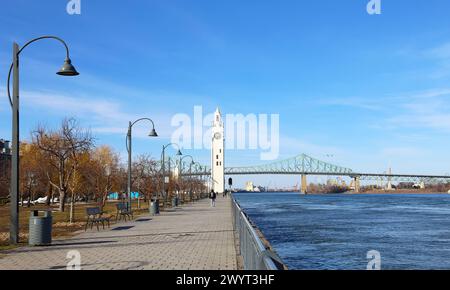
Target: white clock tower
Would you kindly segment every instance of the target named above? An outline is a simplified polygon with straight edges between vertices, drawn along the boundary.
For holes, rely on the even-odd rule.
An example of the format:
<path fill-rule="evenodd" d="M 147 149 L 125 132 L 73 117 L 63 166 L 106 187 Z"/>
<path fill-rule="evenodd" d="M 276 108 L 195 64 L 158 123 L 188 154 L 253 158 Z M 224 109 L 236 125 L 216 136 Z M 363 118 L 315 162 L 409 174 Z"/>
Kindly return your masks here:
<path fill-rule="evenodd" d="M 212 181 L 212 188 L 216 193 L 221 194 L 225 191 L 224 160 L 224 145 L 225 141 L 224 136 L 224 125 L 221 114 L 219 108 L 217 108 L 214 117 L 213 125 L 212 130 L 211 165 L 212 173 L 211 171 Z"/>

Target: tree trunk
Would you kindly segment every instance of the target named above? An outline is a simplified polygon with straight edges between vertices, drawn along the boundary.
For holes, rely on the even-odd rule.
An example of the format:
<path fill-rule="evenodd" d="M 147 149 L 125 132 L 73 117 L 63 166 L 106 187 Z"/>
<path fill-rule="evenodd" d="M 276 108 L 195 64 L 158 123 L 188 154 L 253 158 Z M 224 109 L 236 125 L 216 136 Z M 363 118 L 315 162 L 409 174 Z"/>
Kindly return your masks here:
<path fill-rule="evenodd" d="M 72 224 L 75 220 L 75 207 L 73 194 L 71 200 L 70 204 L 70 208 L 69 223 Z"/>
<path fill-rule="evenodd" d="M 103 209 L 105 206 L 107 201 L 108 195 L 109 194 L 104 194 L 101 202 L 101 211 L 103 211 Z"/>
<path fill-rule="evenodd" d="M 49 185 L 49 190 L 47 196 L 46 205 L 49 206 L 50 206 L 51 201 L 53 196 L 53 187 L 50 183 Z"/>
<path fill-rule="evenodd" d="M 65 212 L 65 200 L 66 194 L 65 190 L 60 190 L 59 199 L 60 199 L 59 202 L 59 211 L 61 212 Z"/>

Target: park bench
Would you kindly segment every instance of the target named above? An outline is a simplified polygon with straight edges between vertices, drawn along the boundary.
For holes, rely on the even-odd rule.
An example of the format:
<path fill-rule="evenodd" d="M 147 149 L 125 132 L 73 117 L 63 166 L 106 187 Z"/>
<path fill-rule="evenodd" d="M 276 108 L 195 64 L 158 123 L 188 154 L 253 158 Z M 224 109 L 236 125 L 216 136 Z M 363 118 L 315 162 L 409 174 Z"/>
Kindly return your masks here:
<path fill-rule="evenodd" d="M 0 198 L 0 205 L 5 205 L 9 202 L 9 198 Z"/>
<path fill-rule="evenodd" d="M 86 231 L 90 223 L 92 229 L 95 223 L 98 231 L 99 229 L 99 224 L 101 223 L 103 227 L 104 230 L 105 228 L 105 223 L 107 223 L 109 228 L 110 226 L 110 218 L 102 215 L 105 214 L 101 211 L 99 207 L 94 207 L 96 208 L 86 208 L 87 220 L 86 219 L 85 231 Z"/>
<path fill-rule="evenodd" d="M 124 221 L 126 221 L 127 216 L 129 220 L 133 219 L 133 215 L 132 211 L 128 209 L 128 207 L 126 203 L 118 203 L 117 205 L 116 203 L 117 212 L 116 217 L 116 221 L 121 220 L 119 219 L 124 218 Z"/>

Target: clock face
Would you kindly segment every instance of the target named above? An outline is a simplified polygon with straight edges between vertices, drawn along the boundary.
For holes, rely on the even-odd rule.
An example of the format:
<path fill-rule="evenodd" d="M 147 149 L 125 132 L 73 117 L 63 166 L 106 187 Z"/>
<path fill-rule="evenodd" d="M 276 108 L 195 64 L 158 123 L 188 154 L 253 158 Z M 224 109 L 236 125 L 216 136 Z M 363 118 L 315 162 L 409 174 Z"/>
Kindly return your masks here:
<path fill-rule="evenodd" d="M 214 134 L 214 138 L 218 140 L 222 138 L 222 135 L 221 134 L 217 132 L 217 133 Z"/>

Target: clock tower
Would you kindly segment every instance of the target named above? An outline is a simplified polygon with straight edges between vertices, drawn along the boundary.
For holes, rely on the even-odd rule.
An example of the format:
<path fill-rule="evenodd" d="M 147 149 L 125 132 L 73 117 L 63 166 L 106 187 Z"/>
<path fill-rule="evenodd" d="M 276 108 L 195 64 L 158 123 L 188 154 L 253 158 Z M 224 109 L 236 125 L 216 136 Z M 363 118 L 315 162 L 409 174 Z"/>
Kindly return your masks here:
<path fill-rule="evenodd" d="M 216 193 L 221 194 L 226 190 L 224 184 L 225 180 L 224 171 L 224 145 L 225 141 L 224 136 L 224 125 L 221 114 L 219 108 L 217 108 L 214 114 L 214 118 L 212 130 L 211 164 L 212 188 Z"/>

